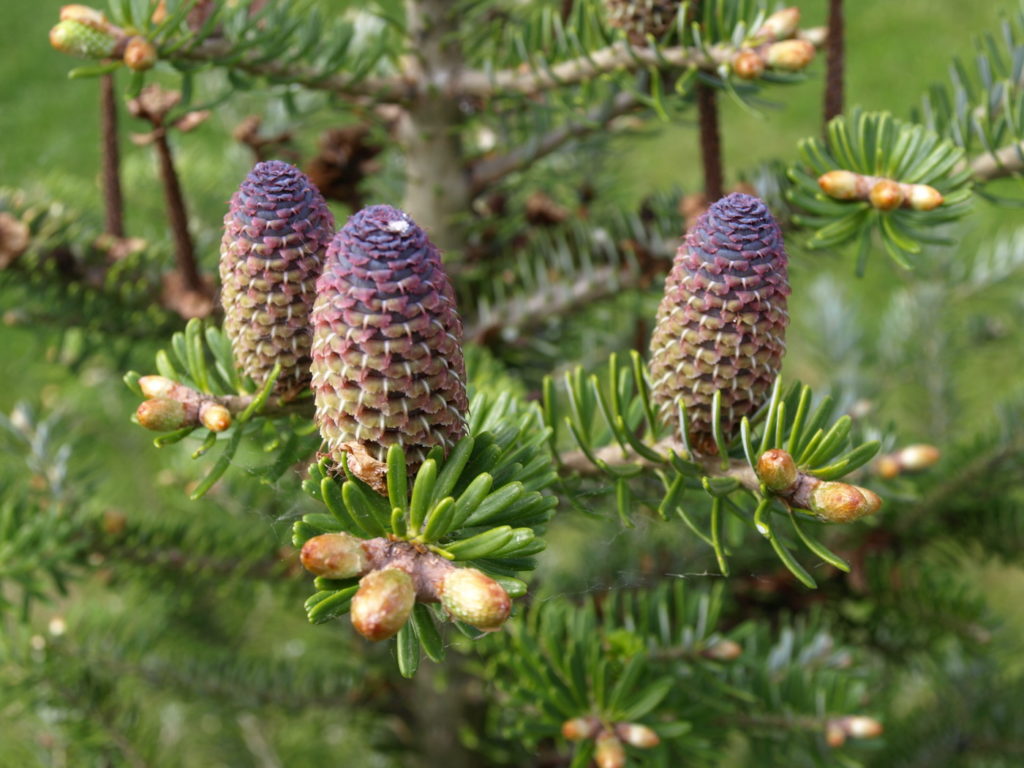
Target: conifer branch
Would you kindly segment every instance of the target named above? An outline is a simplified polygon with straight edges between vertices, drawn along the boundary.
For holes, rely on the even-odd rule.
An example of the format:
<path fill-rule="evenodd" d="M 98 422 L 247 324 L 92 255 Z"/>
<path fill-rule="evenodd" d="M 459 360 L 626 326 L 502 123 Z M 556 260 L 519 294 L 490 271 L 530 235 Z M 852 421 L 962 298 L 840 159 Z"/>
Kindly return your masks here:
<path fill-rule="evenodd" d="M 660 71 L 695 68 L 715 74 L 722 65 L 730 65 L 742 49 L 733 45 L 721 44 L 706 49 L 688 46 L 677 46 L 659 49 L 633 46 L 624 41 L 619 41 L 597 51 L 544 68 L 525 70 L 518 68 L 502 70 L 490 73 L 478 70 L 463 72 L 454 87 L 456 91 L 465 95 L 481 97 L 514 93 L 530 96 L 549 90 L 590 81 L 602 75 L 617 72 L 633 72 L 654 68 Z M 825 37 L 824 27 L 797 31 L 796 38 L 810 41 L 817 48 L 823 44 Z"/>
<path fill-rule="evenodd" d="M 1002 147 L 992 152 L 986 152 L 975 157 L 966 162 L 966 167 L 970 172 L 973 179 L 978 182 L 986 182 L 1019 174 L 1024 172 L 1024 141 Z"/>
<path fill-rule="evenodd" d="M 193 48 L 189 48 L 168 57 L 196 63 L 207 63 L 229 67 L 254 76 L 300 85 L 311 90 L 332 92 L 345 97 L 369 98 L 376 104 L 394 103 L 403 104 L 412 99 L 419 87 L 418 78 L 407 73 L 400 76 L 357 78 L 344 71 L 331 74 L 321 72 L 309 67 L 292 65 L 282 58 L 267 59 L 256 53 L 232 60 L 236 55 L 230 42 L 223 39 L 207 40 Z"/>
<path fill-rule="evenodd" d="M 471 190 L 473 195 L 478 195 L 507 175 L 528 167 L 541 158 L 557 150 L 573 139 L 582 137 L 606 127 L 614 118 L 630 113 L 642 106 L 638 96 L 631 92 L 620 92 L 606 103 L 591 110 L 581 120 L 573 120 L 500 156 L 483 158 L 474 164 L 471 171 Z"/>
<path fill-rule="evenodd" d="M 762 481 L 746 461 L 739 459 L 730 459 L 727 469 L 723 467 L 720 457 L 706 454 L 689 454 L 681 441 L 674 437 L 667 437 L 650 446 L 651 450 L 666 458 L 671 453 L 697 463 L 704 474 L 709 477 L 729 478 L 737 481 L 745 489 L 753 493 L 760 493 Z M 631 450 L 625 451 L 617 444 L 611 444 L 594 451 L 596 458 L 607 466 L 618 468 L 637 466 L 648 468 L 661 468 L 665 464 L 651 460 Z M 798 472 L 796 480 L 786 492 L 777 495 L 799 508 L 810 508 L 811 491 L 823 481 L 807 473 Z M 579 450 L 560 454 L 558 458 L 560 466 L 583 475 L 603 474 L 602 469 L 591 461 L 583 451 Z"/>
<path fill-rule="evenodd" d="M 215 431 L 223 431 L 230 427 L 234 417 L 244 413 L 260 400 L 262 393 L 218 396 L 201 392 L 191 387 L 161 376 L 146 376 L 139 379 L 139 385 L 144 395 L 151 399 L 143 402 L 137 414 L 140 424 L 148 428 L 160 430 L 204 426 Z M 267 418 L 279 418 L 296 414 L 312 419 L 314 408 L 313 401 L 308 398 L 294 402 L 285 396 L 269 398 L 257 413 Z M 174 409 L 168 408 L 172 404 L 178 404 Z"/>

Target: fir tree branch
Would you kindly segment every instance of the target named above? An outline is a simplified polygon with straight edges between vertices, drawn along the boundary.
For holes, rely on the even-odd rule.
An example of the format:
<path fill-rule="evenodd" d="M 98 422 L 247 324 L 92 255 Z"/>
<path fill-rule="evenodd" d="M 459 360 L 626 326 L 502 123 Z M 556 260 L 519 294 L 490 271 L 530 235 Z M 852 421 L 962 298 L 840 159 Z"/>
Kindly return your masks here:
<path fill-rule="evenodd" d="M 223 418 L 211 416 L 215 406 L 228 411 L 228 427 L 232 417 L 243 413 L 261 397 L 259 393 L 240 395 L 226 395 L 218 396 L 206 393 L 162 376 L 144 376 L 138 382 L 146 396 L 154 400 L 168 400 L 180 403 L 184 406 L 179 428 L 208 425 L 211 418 Z M 297 414 L 312 419 L 315 405 L 310 397 L 296 401 L 284 395 L 269 398 L 257 413 L 264 418 L 278 418 Z"/>
<path fill-rule="evenodd" d="M 752 493 L 760 493 L 762 484 L 756 473 L 746 461 L 739 459 L 731 459 L 728 468 L 723 469 L 719 456 L 700 454 L 689 454 L 681 441 L 674 437 L 667 437 L 649 446 L 651 450 L 663 456 L 668 456 L 670 452 L 699 464 L 703 474 L 709 477 L 731 478 L 737 481 L 743 488 Z M 641 466 L 647 468 L 663 468 L 664 464 L 652 461 L 630 450 L 625 452 L 618 444 L 610 444 L 595 451 L 596 458 L 611 467 Z M 793 506 L 802 509 L 810 509 L 812 492 L 822 481 L 808 473 L 798 472 L 796 481 L 785 492 L 776 492 L 777 496 Z M 559 466 L 584 475 L 600 474 L 602 470 L 592 462 L 583 451 L 572 451 L 558 455 Z"/>
<path fill-rule="evenodd" d="M 966 169 L 970 171 L 972 178 L 977 182 L 986 182 L 1019 174 L 1024 172 L 1024 141 L 1005 146 L 992 152 L 986 152 L 966 161 Z M 964 170 L 962 166 L 954 170 Z"/>
<path fill-rule="evenodd" d="M 637 95 L 631 92 L 620 92 L 606 103 L 588 112 L 582 119 L 571 121 L 500 156 L 484 158 L 474 163 L 471 172 L 471 189 L 473 196 L 478 195 L 507 175 L 528 167 L 541 158 L 555 151 L 573 139 L 581 137 L 604 128 L 614 119 L 640 108 L 642 104 Z"/>
<path fill-rule="evenodd" d="M 522 331 L 542 324 L 550 318 L 567 315 L 573 310 L 614 294 L 638 282 L 641 276 L 634 270 L 606 266 L 597 268 L 590 274 L 584 275 L 571 284 L 559 283 L 550 283 L 527 298 L 514 297 L 490 309 L 473 324 L 467 324 L 464 333 L 464 338 L 475 343 L 485 343 L 491 335 L 506 330 Z"/>
<path fill-rule="evenodd" d="M 368 98 L 377 104 L 392 103 L 403 104 L 410 100 L 418 89 L 418 79 L 405 73 L 401 76 L 356 78 L 344 71 L 328 74 L 309 67 L 289 64 L 286 59 L 276 58 L 269 60 L 258 52 L 236 59 L 231 43 L 223 39 L 208 39 L 196 47 L 180 51 L 168 56 L 169 60 L 177 59 L 197 63 L 208 63 L 232 68 L 254 76 L 300 85 L 311 90 L 332 92 L 342 96 Z"/>
<path fill-rule="evenodd" d="M 617 72 L 634 72 L 653 68 L 662 71 L 694 67 L 714 74 L 723 65 L 730 65 L 742 48 L 722 43 L 707 49 L 688 46 L 675 46 L 658 50 L 650 47 L 635 47 L 622 40 L 597 51 L 544 68 L 529 69 L 515 68 L 490 73 L 478 70 L 462 72 L 454 86 L 455 91 L 468 96 L 486 97 L 496 95 L 516 93 L 530 97 L 544 91 L 590 81 L 602 75 Z M 797 31 L 796 37 L 809 41 L 820 48 L 825 38 L 824 27 Z"/>

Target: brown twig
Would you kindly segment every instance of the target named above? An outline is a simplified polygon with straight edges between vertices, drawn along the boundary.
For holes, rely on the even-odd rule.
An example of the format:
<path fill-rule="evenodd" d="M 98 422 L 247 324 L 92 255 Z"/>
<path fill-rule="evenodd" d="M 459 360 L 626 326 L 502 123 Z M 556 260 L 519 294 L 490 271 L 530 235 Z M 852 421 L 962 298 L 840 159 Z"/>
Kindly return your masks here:
<path fill-rule="evenodd" d="M 706 201 L 710 204 L 720 199 L 724 193 L 722 157 L 716 89 L 704 83 L 698 83 L 696 88 L 701 149 Z"/>
<path fill-rule="evenodd" d="M 120 179 L 117 110 L 114 88 L 114 78 L 112 73 L 107 73 L 100 78 L 100 100 L 102 144 L 102 184 L 105 207 L 105 231 L 112 236 L 120 238 L 124 237 L 123 211 L 123 197 Z"/>
<path fill-rule="evenodd" d="M 160 127 L 155 130 L 153 136 L 173 240 L 176 265 L 186 288 L 191 291 L 202 292 L 205 288 L 196 260 L 194 245 L 189 231 L 185 203 L 170 147 L 167 140 L 166 128 Z"/>
<path fill-rule="evenodd" d="M 826 83 L 824 98 L 824 125 L 843 112 L 844 104 L 844 27 L 843 0 L 830 0 L 827 45 L 827 60 Z"/>

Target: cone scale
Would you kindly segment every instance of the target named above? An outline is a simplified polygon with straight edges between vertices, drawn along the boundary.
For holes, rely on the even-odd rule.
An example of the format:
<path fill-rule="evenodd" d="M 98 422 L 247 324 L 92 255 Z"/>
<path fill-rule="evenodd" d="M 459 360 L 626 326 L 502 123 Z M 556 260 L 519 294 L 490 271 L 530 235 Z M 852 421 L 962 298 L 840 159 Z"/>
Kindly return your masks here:
<path fill-rule="evenodd" d="M 388 447 L 396 443 L 404 447 L 410 473 L 417 468 L 433 445 L 448 450 L 465 432 L 466 397 L 464 364 L 461 344 L 462 324 L 456 310 L 453 288 L 441 265 L 440 253 L 408 215 L 390 206 L 377 205 L 355 213 L 331 243 L 317 287 L 317 299 L 313 314 L 314 337 L 312 369 L 317 421 L 331 457 L 340 463 L 344 454 L 365 454 L 379 462 L 385 461 Z"/>
<path fill-rule="evenodd" d="M 788 323 L 787 298 L 790 292 L 787 276 L 787 259 L 780 229 L 764 203 L 754 196 L 736 193 L 715 202 L 688 232 L 677 253 L 657 315 L 657 324 L 652 337 L 650 370 L 653 396 L 666 422 L 678 425 L 679 403 L 686 404 L 689 420 L 689 437 L 695 450 L 709 454 L 716 452 L 711 423 L 714 392 L 722 392 L 721 422 L 726 439 L 735 433 L 743 416 L 751 416 L 766 400 L 780 368 L 785 347 L 784 334 Z"/>
<path fill-rule="evenodd" d="M 221 301 L 225 311 L 225 331 L 230 339 L 237 366 L 260 387 L 278 362 L 283 367 L 275 386 L 275 394 L 292 396 L 308 386 L 312 338 L 309 318 L 315 299 L 315 287 L 324 255 L 334 229 L 334 221 L 319 191 L 300 170 L 279 160 L 257 163 L 234 195 L 224 222 L 220 267 L 222 286 Z"/>

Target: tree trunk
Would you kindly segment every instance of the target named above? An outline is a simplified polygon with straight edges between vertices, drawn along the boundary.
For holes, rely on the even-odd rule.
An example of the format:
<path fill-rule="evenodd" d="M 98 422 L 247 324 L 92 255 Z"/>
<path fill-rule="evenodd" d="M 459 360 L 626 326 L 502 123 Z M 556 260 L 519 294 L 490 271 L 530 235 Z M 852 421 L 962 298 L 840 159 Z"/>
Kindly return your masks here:
<path fill-rule="evenodd" d="M 470 181 L 460 139 L 460 109 L 450 87 L 458 76 L 462 61 L 454 33 L 455 26 L 450 3 L 445 0 L 407 0 L 406 7 L 410 44 L 417 57 L 409 67 L 422 85 L 399 122 L 398 137 L 405 154 L 406 174 L 405 210 L 428 232 L 433 242 L 445 251 L 459 251 L 464 245 L 458 222 L 470 209 Z"/>

